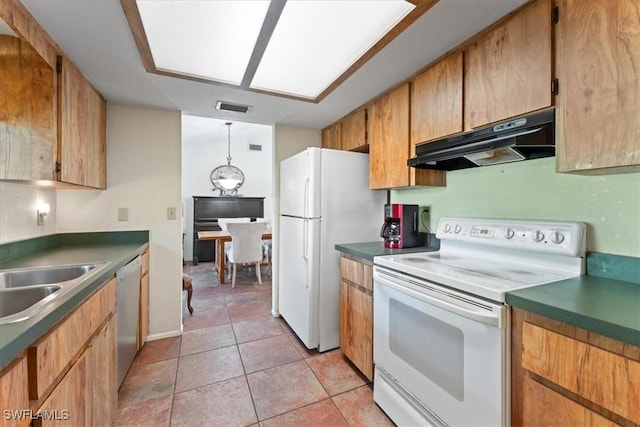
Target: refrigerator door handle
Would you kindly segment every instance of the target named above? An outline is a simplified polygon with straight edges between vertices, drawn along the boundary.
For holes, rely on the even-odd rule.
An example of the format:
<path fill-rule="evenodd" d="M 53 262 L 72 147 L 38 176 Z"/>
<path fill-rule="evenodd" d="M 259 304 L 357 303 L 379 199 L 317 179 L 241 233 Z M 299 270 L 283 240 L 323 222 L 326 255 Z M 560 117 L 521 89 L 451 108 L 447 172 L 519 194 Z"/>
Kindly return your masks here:
<path fill-rule="evenodd" d="M 306 219 L 304 219 L 303 234 L 303 240 L 302 245 L 303 243 L 303 258 L 305 261 L 309 261 L 308 252 L 308 222 L 310 222 Z"/>
<path fill-rule="evenodd" d="M 304 217 L 308 217 L 309 216 L 308 211 L 309 213 L 309 188 L 310 180 L 308 177 L 305 179 L 304 194 L 304 208 L 303 206 Z"/>

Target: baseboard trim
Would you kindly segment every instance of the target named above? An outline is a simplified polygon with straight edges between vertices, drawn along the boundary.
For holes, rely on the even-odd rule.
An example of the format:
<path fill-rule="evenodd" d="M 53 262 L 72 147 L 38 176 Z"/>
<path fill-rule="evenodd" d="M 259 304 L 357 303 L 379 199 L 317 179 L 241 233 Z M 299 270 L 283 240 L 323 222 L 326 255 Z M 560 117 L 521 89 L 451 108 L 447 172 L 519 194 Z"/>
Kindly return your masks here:
<path fill-rule="evenodd" d="M 171 337 L 180 336 L 183 334 L 182 327 L 181 325 L 181 329 L 157 334 L 152 334 L 148 335 L 147 340 L 148 341 L 153 341 Z"/>

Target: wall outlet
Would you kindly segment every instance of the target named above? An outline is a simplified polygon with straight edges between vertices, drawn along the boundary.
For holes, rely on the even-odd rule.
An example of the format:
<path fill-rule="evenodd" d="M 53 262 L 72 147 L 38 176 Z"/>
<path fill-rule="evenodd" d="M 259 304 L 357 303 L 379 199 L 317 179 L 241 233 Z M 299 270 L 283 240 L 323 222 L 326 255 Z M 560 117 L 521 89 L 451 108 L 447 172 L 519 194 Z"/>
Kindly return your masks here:
<path fill-rule="evenodd" d="M 419 209 L 419 223 L 420 223 L 419 227 L 419 231 L 424 232 L 430 232 L 430 207 L 428 206 L 420 206 Z"/>
<path fill-rule="evenodd" d="M 177 216 L 175 207 L 168 207 L 167 210 L 167 219 L 170 220 L 176 220 Z"/>
<path fill-rule="evenodd" d="M 129 217 L 128 216 L 128 208 L 118 208 L 118 221 L 128 221 Z"/>

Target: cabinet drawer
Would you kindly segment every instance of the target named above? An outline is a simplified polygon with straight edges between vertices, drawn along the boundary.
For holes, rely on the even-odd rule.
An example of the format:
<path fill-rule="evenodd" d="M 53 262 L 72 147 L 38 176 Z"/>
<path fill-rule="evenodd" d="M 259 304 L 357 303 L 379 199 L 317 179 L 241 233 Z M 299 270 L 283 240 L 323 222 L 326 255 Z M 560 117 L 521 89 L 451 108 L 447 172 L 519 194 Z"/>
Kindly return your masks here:
<path fill-rule="evenodd" d="M 57 326 L 40 341 L 28 349 L 29 379 L 29 399 L 40 399 L 54 383 L 86 345 L 88 341 L 101 325 L 114 310 L 115 306 L 116 279 L 112 278 L 104 286 Z"/>
<path fill-rule="evenodd" d="M 586 408 L 537 382 L 529 377 L 525 375 L 523 386 L 523 426 L 595 426 L 610 427 L 617 426 L 617 424 Z"/>
<path fill-rule="evenodd" d="M 348 281 L 358 285 L 369 291 L 373 292 L 372 266 L 363 262 L 364 260 L 359 261 L 343 256 L 340 258 L 340 265 L 342 278 Z"/>
<path fill-rule="evenodd" d="M 524 321 L 522 336 L 522 367 L 600 406 L 636 423 L 640 423 L 640 362 L 557 333 Z"/>

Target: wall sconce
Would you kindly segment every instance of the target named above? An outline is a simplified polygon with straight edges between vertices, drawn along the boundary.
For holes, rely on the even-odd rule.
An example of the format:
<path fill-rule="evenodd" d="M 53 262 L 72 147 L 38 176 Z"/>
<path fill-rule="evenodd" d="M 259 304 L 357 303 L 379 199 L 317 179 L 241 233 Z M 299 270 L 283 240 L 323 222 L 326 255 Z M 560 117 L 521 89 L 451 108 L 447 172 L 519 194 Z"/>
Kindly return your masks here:
<path fill-rule="evenodd" d="M 44 225 L 44 218 L 50 211 L 50 205 L 47 203 L 40 203 L 37 207 L 37 225 L 40 226 Z"/>

